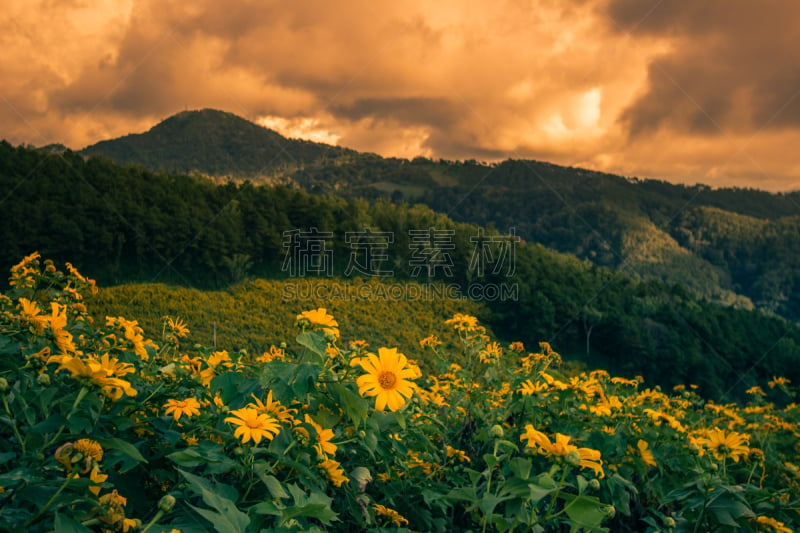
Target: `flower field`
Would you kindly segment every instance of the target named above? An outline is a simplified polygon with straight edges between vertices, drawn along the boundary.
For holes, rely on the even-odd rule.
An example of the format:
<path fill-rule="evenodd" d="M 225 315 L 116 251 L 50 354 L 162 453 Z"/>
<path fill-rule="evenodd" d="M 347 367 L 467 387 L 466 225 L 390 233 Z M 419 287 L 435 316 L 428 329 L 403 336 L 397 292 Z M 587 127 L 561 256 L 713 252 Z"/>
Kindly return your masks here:
<path fill-rule="evenodd" d="M 748 390 L 748 404 L 719 404 L 701 398 L 690 385 L 663 392 L 638 379 L 612 377 L 605 371 L 573 371 L 546 342 L 532 347 L 494 340 L 474 316 L 456 313 L 425 338 L 406 346 L 370 346 L 364 341 L 343 342 L 339 322 L 325 307 L 311 308 L 295 316 L 296 336 L 259 353 L 208 348 L 193 342 L 187 323 L 165 316 L 161 330 L 146 333 L 134 317 L 92 315 L 86 304 L 96 285 L 68 264 L 62 269 L 33 253 L 11 269 L 10 289 L 0 297 L 0 531 L 75 533 L 93 531 L 201 532 L 372 531 L 796 531 L 800 525 L 800 413 L 793 384 L 780 377 Z M 440 340 L 445 332 L 458 340 L 455 351 Z"/>

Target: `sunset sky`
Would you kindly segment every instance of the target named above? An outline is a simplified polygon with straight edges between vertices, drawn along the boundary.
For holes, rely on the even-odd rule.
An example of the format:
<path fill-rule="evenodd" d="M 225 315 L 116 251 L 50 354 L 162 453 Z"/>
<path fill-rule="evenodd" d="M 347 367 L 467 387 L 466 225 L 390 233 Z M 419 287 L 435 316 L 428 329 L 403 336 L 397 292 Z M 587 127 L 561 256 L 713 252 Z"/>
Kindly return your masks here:
<path fill-rule="evenodd" d="M 290 135 L 390 156 L 494 160 L 528 158 L 646 178 L 783 191 L 800 189 L 800 3 L 796 0 L 674 0 L 392 1 L 308 1 L 4 0 L 0 20 L 0 137 L 14 144 L 42 145 L 59 142 L 77 150 L 100 140 L 146 130 L 168 116 L 185 109 L 215 108 L 233 113 Z"/>

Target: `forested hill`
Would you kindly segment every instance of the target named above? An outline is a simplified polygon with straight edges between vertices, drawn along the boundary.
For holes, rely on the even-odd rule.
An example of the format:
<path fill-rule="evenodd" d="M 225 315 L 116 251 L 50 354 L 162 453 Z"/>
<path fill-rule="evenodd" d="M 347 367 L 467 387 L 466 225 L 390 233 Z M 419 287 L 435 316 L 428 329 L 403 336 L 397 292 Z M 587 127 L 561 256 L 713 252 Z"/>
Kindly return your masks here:
<path fill-rule="evenodd" d="M 0 190 L 6 191 L 0 211 L 0 268 L 4 271 L 34 250 L 61 263 L 68 261 L 103 285 L 133 281 L 171 282 L 196 287 L 219 287 L 250 276 L 279 277 L 301 284 L 304 275 L 285 268 L 296 232 L 316 233 L 318 246 L 330 252 L 332 275 L 345 275 L 360 244 L 347 236 L 391 235 L 374 263 L 359 256 L 358 262 L 392 274 L 401 287 L 403 280 L 441 284 L 466 293 L 470 287 L 484 288 L 473 294 L 486 303 L 492 315 L 487 322 L 499 336 L 532 345 L 549 340 L 561 353 L 630 377 L 641 374 L 652 384 L 697 383 L 707 395 L 721 399 L 778 375 L 800 382 L 800 329 L 785 320 L 763 314 L 713 304 L 699 299 L 679 286 L 647 282 L 533 244 L 517 243 L 512 263 L 480 272 L 473 261 L 478 242 L 504 246 L 507 241 L 501 234 L 453 220 L 425 206 L 315 194 L 296 188 L 229 183 L 221 186 L 201 177 L 153 172 L 138 166 L 121 167 L 104 158 L 88 158 L 74 153 L 31 149 L 2 142 L 0 146 Z M 431 260 L 433 248 L 447 253 L 449 261 L 430 271 L 420 270 L 420 259 Z M 492 297 L 485 287 L 507 287 L 506 298 Z M 328 272 L 312 274 L 324 278 Z"/>
<path fill-rule="evenodd" d="M 493 226 L 504 232 L 512 229 L 523 239 L 642 278 L 681 284 L 705 299 L 746 309 L 757 307 L 796 321 L 800 320 L 800 193 L 774 194 L 752 189 L 712 189 L 704 185 L 684 186 L 653 180 L 627 179 L 619 176 L 528 160 L 510 160 L 495 164 L 387 158 L 320 144 L 286 139 L 277 133 L 230 114 L 211 110 L 181 112 L 145 133 L 99 143 L 83 150 L 83 154 L 103 154 L 120 163 L 138 163 L 155 170 L 196 171 L 211 176 L 231 176 L 265 182 L 294 183 L 316 193 L 331 191 L 350 197 L 389 198 L 396 202 L 423 203 L 457 221 Z"/>
<path fill-rule="evenodd" d="M 184 173 L 197 172 L 210 176 L 265 180 L 299 168 L 306 164 L 334 159 L 349 154 L 353 151 L 329 145 L 299 140 L 290 140 L 269 129 L 257 125 L 230 113 L 208 109 L 196 111 L 185 111 L 165 119 L 147 132 L 99 142 L 82 150 L 84 155 L 104 155 L 121 164 L 140 164 L 153 169 Z"/>

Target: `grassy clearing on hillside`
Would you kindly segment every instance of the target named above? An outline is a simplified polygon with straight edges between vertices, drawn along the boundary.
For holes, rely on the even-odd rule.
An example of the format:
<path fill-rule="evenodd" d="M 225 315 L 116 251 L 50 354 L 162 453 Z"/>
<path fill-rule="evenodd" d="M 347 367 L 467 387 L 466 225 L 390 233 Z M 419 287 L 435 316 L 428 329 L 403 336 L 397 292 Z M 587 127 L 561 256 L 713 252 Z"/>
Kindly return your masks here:
<path fill-rule="evenodd" d="M 383 283 L 376 280 L 354 278 L 349 279 L 303 278 L 286 280 L 252 280 L 237 284 L 221 291 L 205 291 L 161 284 L 131 284 L 102 288 L 88 301 L 89 312 L 98 319 L 108 316 L 135 317 L 148 334 L 157 335 L 163 330 L 164 316 L 179 317 L 189 326 L 197 343 L 213 347 L 214 332 L 216 328 L 216 346 L 260 353 L 293 337 L 296 332 L 293 316 L 309 308 L 325 307 L 337 317 L 345 336 L 344 341 L 363 339 L 372 345 L 393 346 L 412 346 L 432 332 L 436 332 L 444 343 L 455 343 L 459 339 L 452 331 L 442 327 L 443 320 L 459 312 L 484 318 L 490 313 L 483 305 L 467 299 L 449 298 L 441 295 L 444 285 L 424 285 L 412 282 Z"/>

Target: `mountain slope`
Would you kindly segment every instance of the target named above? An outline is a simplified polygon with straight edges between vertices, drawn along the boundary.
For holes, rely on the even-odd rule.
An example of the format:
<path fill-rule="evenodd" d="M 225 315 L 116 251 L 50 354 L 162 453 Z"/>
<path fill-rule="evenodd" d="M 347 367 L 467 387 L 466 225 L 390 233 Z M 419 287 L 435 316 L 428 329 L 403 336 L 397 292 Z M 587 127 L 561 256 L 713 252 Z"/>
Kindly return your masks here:
<path fill-rule="evenodd" d="M 153 169 L 187 173 L 195 171 L 211 176 L 242 178 L 261 178 L 274 176 L 276 172 L 299 168 L 306 164 L 321 160 L 335 158 L 348 154 L 348 150 L 313 142 L 288 139 L 269 129 L 262 127 L 230 113 L 208 109 L 194 111 L 184 111 L 166 119 L 147 132 L 99 142 L 83 149 L 80 153 L 87 155 L 105 155 L 120 164 L 140 164 Z"/>
<path fill-rule="evenodd" d="M 102 153 L 121 163 L 135 162 L 151 168 L 187 172 L 194 169 L 211 176 L 226 176 L 293 183 L 315 192 L 331 192 L 348 197 L 389 198 L 395 202 L 422 203 L 456 221 L 496 227 L 502 231 L 512 230 L 523 239 L 646 279 L 681 284 L 709 300 L 748 309 L 755 305 L 795 321 L 800 319 L 800 202 L 800 193 L 774 194 L 751 189 L 712 189 L 704 185 L 684 186 L 653 180 L 629 179 L 609 174 L 530 160 L 510 160 L 490 165 L 469 161 L 461 162 L 387 158 L 319 144 L 291 140 L 228 113 L 206 110 L 179 113 L 145 133 L 100 143 L 84 150 L 85 154 Z M 749 234 L 736 230 L 744 220 L 751 220 Z"/>

